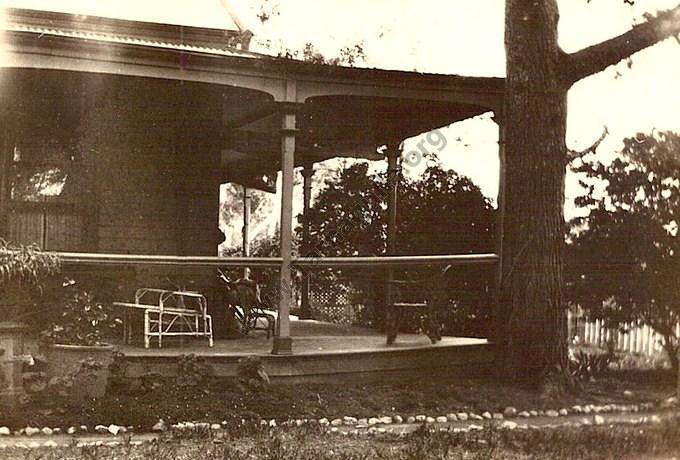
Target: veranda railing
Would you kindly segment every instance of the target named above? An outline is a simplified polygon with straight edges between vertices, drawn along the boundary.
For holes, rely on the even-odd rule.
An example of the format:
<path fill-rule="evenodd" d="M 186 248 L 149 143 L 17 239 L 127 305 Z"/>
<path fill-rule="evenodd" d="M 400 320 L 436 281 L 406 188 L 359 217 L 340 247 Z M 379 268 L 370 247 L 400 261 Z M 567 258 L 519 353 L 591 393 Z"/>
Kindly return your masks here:
<path fill-rule="evenodd" d="M 282 262 L 282 257 L 232 257 L 155 255 L 100 253 L 58 252 L 64 264 L 130 265 L 152 265 L 222 267 L 226 266 L 237 267 L 278 267 Z M 499 258 L 495 253 L 478 254 L 403 256 L 337 257 L 293 257 L 292 264 L 297 267 L 306 268 L 328 267 L 332 268 L 355 267 L 392 267 L 418 265 L 463 265 L 494 264 L 498 262 Z"/>

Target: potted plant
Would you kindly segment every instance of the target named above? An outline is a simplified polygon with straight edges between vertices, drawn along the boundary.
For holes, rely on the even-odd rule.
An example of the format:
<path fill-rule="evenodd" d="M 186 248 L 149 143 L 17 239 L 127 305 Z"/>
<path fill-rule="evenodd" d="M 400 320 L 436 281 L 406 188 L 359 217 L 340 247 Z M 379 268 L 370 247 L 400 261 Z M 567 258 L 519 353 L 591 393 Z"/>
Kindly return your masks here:
<path fill-rule="evenodd" d="M 42 291 L 42 285 L 45 279 L 50 277 L 58 272 L 60 268 L 60 259 L 56 253 L 44 252 L 36 245 L 14 245 L 0 238 L 0 316 L 0 322 L 18 321 L 26 314 L 25 307 L 34 296 Z"/>
<path fill-rule="evenodd" d="M 114 347 L 105 341 L 121 323 L 121 320 L 112 314 L 110 305 L 97 301 L 93 294 L 77 287 L 75 281 L 68 279 L 63 284 L 65 291 L 64 300 L 56 316 L 47 329 L 42 332 L 47 364 L 47 373 L 53 382 L 57 378 L 58 383 L 67 387 L 77 383 L 79 389 L 73 396 L 86 397 L 99 397 L 105 394 L 109 371 L 108 369 L 113 359 Z"/>
<path fill-rule="evenodd" d="M 11 404 L 15 403 L 23 392 L 22 387 L 21 373 L 24 350 L 24 335 L 29 328 L 21 322 L 30 312 L 31 301 L 42 291 L 42 284 L 44 280 L 58 272 L 60 268 L 60 260 L 56 254 L 42 251 L 35 245 L 14 245 L 0 238 L 0 402 Z"/>

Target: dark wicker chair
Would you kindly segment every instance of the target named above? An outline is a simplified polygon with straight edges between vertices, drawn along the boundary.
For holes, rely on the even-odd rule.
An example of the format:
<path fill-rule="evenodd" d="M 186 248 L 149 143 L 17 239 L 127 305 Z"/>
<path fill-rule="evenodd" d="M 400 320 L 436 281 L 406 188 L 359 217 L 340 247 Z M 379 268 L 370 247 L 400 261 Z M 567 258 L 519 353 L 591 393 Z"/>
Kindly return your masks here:
<path fill-rule="evenodd" d="M 244 278 L 231 281 L 223 271 L 218 268 L 218 276 L 223 282 L 226 290 L 225 297 L 225 302 L 227 306 L 233 313 L 240 325 L 242 334 L 246 335 L 252 330 L 266 330 L 268 340 L 274 333 L 276 320 L 275 316 L 265 310 L 266 306 L 262 301 L 260 295 L 260 289 L 258 285 L 255 281 Z"/>

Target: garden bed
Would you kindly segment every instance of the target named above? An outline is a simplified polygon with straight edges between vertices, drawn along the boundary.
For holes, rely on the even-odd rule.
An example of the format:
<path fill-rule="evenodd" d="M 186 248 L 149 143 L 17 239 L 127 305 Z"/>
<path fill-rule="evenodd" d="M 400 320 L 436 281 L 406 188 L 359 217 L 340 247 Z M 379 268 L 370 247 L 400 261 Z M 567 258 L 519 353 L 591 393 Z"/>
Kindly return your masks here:
<path fill-rule="evenodd" d="M 149 378 L 133 385 L 128 382 L 120 382 L 117 389 L 112 387 L 106 397 L 89 400 L 77 405 L 29 404 L 20 410 L 4 411 L 0 424 L 16 429 L 28 426 L 61 427 L 115 423 L 147 432 L 161 417 L 168 423 L 187 421 L 214 421 L 249 419 L 330 418 L 347 416 L 358 417 L 373 417 L 381 415 L 392 415 L 443 414 L 460 411 L 481 413 L 485 411 L 496 412 L 511 406 L 519 410 L 557 409 L 578 404 L 601 404 L 610 403 L 631 404 L 662 400 L 674 393 L 674 376 L 667 370 L 625 371 L 609 371 L 595 379 L 585 382 L 583 391 L 576 395 L 566 395 L 558 400 L 543 400 L 530 390 L 489 380 L 465 380 L 444 382 L 427 380 L 387 383 L 380 385 L 269 385 L 256 390 L 248 390 L 232 380 L 213 380 L 200 374 L 184 376 L 181 382 L 174 379 Z"/>

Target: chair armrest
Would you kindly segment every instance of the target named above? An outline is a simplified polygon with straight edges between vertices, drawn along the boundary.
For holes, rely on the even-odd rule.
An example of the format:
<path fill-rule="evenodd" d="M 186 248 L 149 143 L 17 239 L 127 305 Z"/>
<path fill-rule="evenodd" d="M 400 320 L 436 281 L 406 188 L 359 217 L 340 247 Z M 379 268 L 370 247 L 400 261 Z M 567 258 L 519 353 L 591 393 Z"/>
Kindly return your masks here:
<path fill-rule="evenodd" d="M 428 279 L 423 279 L 421 280 L 391 280 L 387 281 L 391 284 L 398 285 L 411 285 L 426 284 L 432 280 Z"/>
<path fill-rule="evenodd" d="M 401 302 L 397 302 L 392 304 L 393 307 L 416 308 L 421 308 L 426 307 L 429 305 L 426 303 L 417 303 Z"/>
<path fill-rule="evenodd" d="M 121 307 L 134 309 L 147 310 L 158 310 L 161 308 L 157 305 L 153 305 L 136 303 L 120 302 L 113 302 L 112 305 L 116 307 Z"/>

